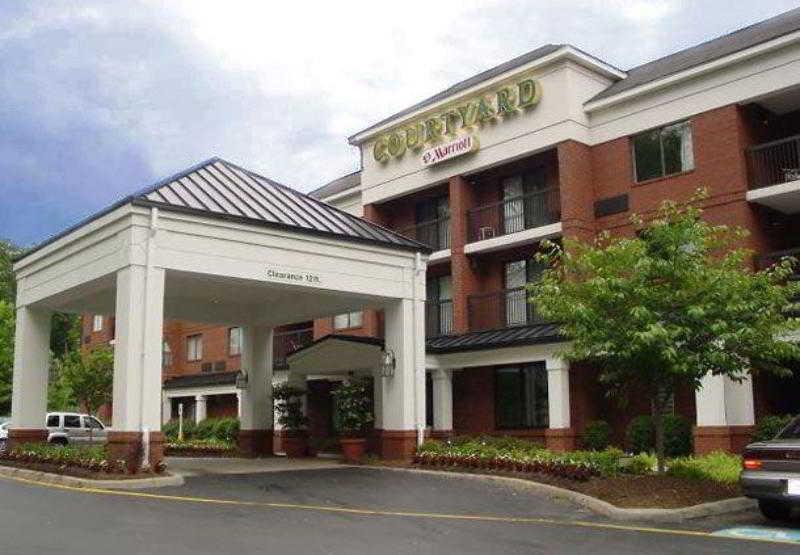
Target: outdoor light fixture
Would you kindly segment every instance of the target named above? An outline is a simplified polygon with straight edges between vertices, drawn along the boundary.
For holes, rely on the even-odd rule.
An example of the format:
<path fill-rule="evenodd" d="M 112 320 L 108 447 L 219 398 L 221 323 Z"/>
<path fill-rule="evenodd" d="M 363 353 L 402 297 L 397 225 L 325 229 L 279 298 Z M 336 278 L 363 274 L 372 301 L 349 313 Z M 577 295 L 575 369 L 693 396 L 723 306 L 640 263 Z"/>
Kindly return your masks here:
<path fill-rule="evenodd" d="M 246 390 L 248 387 L 248 375 L 245 373 L 240 371 L 237 375 L 235 385 L 236 389 L 241 390 Z"/>
<path fill-rule="evenodd" d="M 392 377 L 394 374 L 396 363 L 395 353 L 391 350 L 382 350 L 382 356 L 380 370 L 380 375 L 383 377 Z"/>

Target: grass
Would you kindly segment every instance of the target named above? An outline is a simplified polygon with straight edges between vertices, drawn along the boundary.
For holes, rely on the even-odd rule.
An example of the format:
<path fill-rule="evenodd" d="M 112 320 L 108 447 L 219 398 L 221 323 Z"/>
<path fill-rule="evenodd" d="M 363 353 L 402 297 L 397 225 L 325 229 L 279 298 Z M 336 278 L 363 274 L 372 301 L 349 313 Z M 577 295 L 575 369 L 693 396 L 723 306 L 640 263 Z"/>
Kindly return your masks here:
<path fill-rule="evenodd" d="M 679 458 L 668 461 L 668 474 L 673 476 L 690 479 L 705 479 L 724 484 L 734 484 L 738 482 L 742 466 L 742 461 L 740 456 L 724 452 L 715 452 L 704 456 Z"/>

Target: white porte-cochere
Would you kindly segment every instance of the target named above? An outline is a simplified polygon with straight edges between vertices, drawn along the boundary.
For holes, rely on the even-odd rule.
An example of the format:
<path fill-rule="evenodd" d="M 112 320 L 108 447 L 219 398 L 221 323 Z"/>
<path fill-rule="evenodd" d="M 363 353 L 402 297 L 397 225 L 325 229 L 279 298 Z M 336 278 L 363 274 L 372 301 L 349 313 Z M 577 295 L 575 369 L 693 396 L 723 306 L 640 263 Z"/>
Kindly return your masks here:
<path fill-rule="evenodd" d="M 422 382 L 422 414 L 424 418 L 424 336 L 425 263 L 429 249 L 223 161 L 215 159 L 162 182 L 143 193 L 113 207 L 29 253 L 13 266 L 18 280 L 17 322 L 11 440 L 43 434 L 47 391 L 50 318 L 54 311 L 115 315 L 113 416 L 110 446 L 124 450 L 156 453 L 165 402 L 162 397 L 162 339 L 165 318 L 242 327 L 242 376 L 236 382 L 243 435 L 255 438 L 272 433 L 272 335 L 274 326 L 368 308 L 386 310 L 387 349 L 392 349 L 398 369 L 384 384 L 384 422 L 398 430 L 415 431 L 415 398 Z M 192 205 L 202 198 L 203 208 Z M 206 404 L 197 398 L 199 410 Z"/>

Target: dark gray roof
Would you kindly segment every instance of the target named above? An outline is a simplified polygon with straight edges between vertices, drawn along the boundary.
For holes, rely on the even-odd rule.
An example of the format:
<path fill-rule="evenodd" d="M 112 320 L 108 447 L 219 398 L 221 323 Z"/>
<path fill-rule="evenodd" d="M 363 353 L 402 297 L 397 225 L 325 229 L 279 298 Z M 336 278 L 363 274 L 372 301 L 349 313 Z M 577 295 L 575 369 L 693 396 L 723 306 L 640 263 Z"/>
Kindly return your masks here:
<path fill-rule="evenodd" d="M 432 249 L 392 231 L 326 204 L 314 198 L 229 162 L 215 157 L 162 180 L 117 202 L 23 254 L 22 258 L 94 220 L 126 204 L 158 207 L 165 210 L 182 212 L 260 226 L 278 228 L 358 242 L 429 253 Z"/>
<path fill-rule="evenodd" d="M 566 45 L 560 44 L 547 44 L 480 73 L 458 83 L 412 106 L 390 116 L 350 137 L 351 142 L 356 135 L 368 132 L 385 124 L 409 114 L 447 98 L 457 93 L 479 84 L 484 81 L 509 71 L 550 54 Z"/>
<path fill-rule="evenodd" d="M 225 372 L 198 374 L 189 375 L 176 377 L 165 380 L 163 385 L 164 389 L 176 389 L 207 386 L 212 386 L 231 385 L 235 384 L 239 371 L 233 371 L 231 372 Z"/>
<path fill-rule="evenodd" d="M 800 7 L 774 17 L 667 56 L 630 69 L 626 78 L 615 83 L 592 98 L 591 101 L 609 97 L 644 84 L 714 60 L 777 38 L 800 29 Z"/>
<path fill-rule="evenodd" d="M 517 327 L 464 334 L 438 337 L 427 340 L 425 349 L 430 353 L 441 353 L 490 349 L 513 346 L 545 343 L 560 342 L 566 339 L 560 334 L 557 325 L 548 323 L 529 326 Z"/>
<path fill-rule="evenodd" d="M 330 182 L 323 186 L 308 193 L 312 197 L 318 199 L 324 199 L 334 195 L 359 186 L 361 174 L 360 170 L 349 174 L 338 178 Z"/>

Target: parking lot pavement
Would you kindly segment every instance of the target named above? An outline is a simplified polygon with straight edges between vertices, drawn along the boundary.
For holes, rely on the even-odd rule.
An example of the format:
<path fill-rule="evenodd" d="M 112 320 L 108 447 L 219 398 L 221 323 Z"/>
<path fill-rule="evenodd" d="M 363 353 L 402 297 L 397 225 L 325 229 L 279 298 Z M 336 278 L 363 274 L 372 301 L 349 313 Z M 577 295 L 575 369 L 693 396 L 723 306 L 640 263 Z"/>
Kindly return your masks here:
<path fill-rule="evenodd" d="M 189 477 L 184 487 L 135 492 L 102 493 L 60 489 L 0 479 L 0 552 L 7 554 L 72 553 L 100 554 L 165 553 L 175 554 L 292 552 L 297 553 L 590 553 L 594 554 L 659 553 L 797 553 L 797 546 L 709 536 L 702 530 L 642 527 L 606 522 L 570 504 L 494 482 L 363 468 L 340 468 L 232 475 L 206 475 Z"/>

